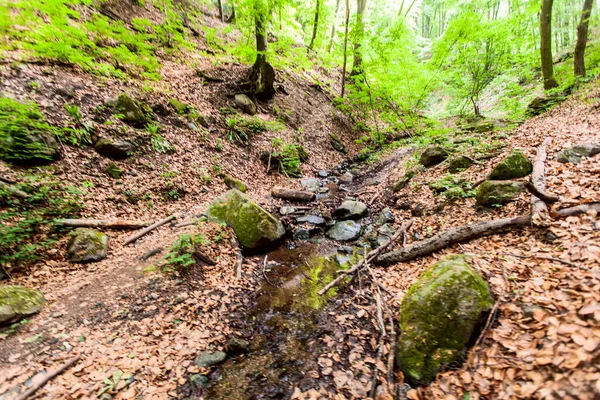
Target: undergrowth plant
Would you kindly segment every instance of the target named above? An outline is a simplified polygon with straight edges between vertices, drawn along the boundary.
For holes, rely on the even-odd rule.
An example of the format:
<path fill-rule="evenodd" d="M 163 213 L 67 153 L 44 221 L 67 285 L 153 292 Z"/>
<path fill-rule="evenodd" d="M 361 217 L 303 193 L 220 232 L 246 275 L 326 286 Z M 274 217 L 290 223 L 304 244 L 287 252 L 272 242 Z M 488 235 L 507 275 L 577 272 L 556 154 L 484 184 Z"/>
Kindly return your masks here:
<path fill-rule="evenodd" d="M 232 116 L 226 120 L 227 132 L 227 138 L 230 142 L 235 143 L 246 144 L 254 136 L 266 131 L 276 131 L 282 128 L 280 123 L 269 121 L 265 121 L 257 117 Z"/>
<path fill-rule="evenodd" d="M 436 194 L 445 196 L 449 200 L 453 200 L 461 198 L 475 197 L 475 191 L 473 188 L 471 183 L 466 181 L 463 179 L 451 174 L 449 174 L 442 178 L 429 184 L 430 189 Z"/>
<path fill-rule="evenodd" d="M 168 253 L 164 259 L 163 270 L 168 271 L 176 271 L 180 272 L 188 270 L 190 266 L 194 265 L 196 261 L 194 254 L 199 248 L 201 246 L 210 244 L 210 243 L 203 234 L 184 234 L 180 236 L 170 248 Z"/>

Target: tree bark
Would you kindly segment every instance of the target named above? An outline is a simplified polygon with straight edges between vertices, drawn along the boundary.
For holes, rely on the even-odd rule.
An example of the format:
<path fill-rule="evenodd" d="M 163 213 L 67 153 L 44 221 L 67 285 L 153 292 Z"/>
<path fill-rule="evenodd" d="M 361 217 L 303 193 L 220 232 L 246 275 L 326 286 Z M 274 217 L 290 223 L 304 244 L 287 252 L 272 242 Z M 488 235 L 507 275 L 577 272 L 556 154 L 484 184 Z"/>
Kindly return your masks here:
<path fill-rule="evenodd" d="M 585 62 L 585 52 L 587 41 L 589 22 L 593 4 L 593 0 L 585 0 L 580 22 L 577 28 L 577 40 L 574 53 L 574 72 L 575 76 L 583 77 L 586 75 Z"/>
<path fill-rule="evenodd" d="M 316 0 L 316 6 L 314 22 L 312 36 L 308 49 L 312 51 L 314 47 L 314 43 L 317 35 L 319 18 L 319 13 L 321 2 L 321 0 Z"/>
<path fill-rule="evenodd" d="M 328 47 L 328 53 L 331 53 L 335 37 L 336 29 L 336 22 L 341 2 L 341 0 L 336 0 L 336 6 L 333 20 L 332 25 L 330 39 Z"/>
<path fill-rule="evenodd" d="M 350 74 L 351 77 L 358 75 L 362 73 L 362 41 L 364 37 L 364 22 L 363 24 L 364 11 L 366 7 L 366 0 L 357 0 L 357 17 L 354 38 L 355 36 L 354 45 L 354 54 L 352 70 Z"/>
<path fill-rule="evenodd" d="M 56 224 L 68 227 L 102 228 L 123 230 L 134 229 L 140 229 L 149 226 L 150 222 L 138 221 L 116 220 L 107 220 L 85 219 L 60 219 L 55 221 Z"/>
<path fill-rule="evenodd" d="M 341 87 L 341 96 L 339 96 L 343 98 L 345 93 L 345 83 L 347 64 L 347 44 L 348 38 L 349 16 L 349 0 L 345 0 L 345 6 L 346 10 L 345 19 L 345 27 L 344 44 L 343 63 Z"/>
<path fill-rule="evenodd" d="M 273 197 L 291 201 L 308 202 L 315 200 L 316 196 L 314 193 L 310 192 L 276 187 L 272 189 L 271 193 Z"/>
<path fill-rule="evenodd" d="M 542 7 L 540 15 L 540 46 L 541 64 L 545 90 L 549 90 L 558 87 L 558 84 L 555 79 L 553 73 L 552 41 L 552 30 L 551 26 L 552 18 L 552 12 L 553 0 L 542 0 Z"/>
<path fill-rule="evenodd" d="M 538 148 L 534 161 L 531 179 L 531 185 L 539 193 L 544 193 L 546 185 L 545 174 L 545 161 L 547 156 L 546 152 L 546 148 L 552 139 L 548 137 L 544 141 Z M 531 195 L 531 221 L 534 226 L 543 227 L 549 226 L 551 222 L 547 207 L 545 202 L 534 194 Z"/>
<path fill-rule="evenodd" d="M 273 68 L 266 60 L 266 55 L 268 48 L 268 43 L 265 25 L 266 16 L 261 14 L 258 10 L 256 10 L 257 14 L 255 18 L 255 30 L 257 57 L 250 73 L 250 79 L 254 84 L 254 94 L 260 99 L 268 99 L 273 97 L 275 93 L 274 83 L 275 79 L 275 72 Z"/>
<path fill-rule="evenodd" d="M 218 0 L 219 16 L 221 22 L 225 22 L 224 21 L 223 5 L 222 2 L 223 0 Z"/>

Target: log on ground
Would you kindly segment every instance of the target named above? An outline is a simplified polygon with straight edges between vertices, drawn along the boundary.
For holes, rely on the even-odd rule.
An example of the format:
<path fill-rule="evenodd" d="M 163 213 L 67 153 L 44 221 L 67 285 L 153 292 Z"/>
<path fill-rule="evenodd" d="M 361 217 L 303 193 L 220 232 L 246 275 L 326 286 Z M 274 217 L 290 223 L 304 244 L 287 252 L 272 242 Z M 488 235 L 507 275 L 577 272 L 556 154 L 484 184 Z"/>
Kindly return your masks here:
<path fill-rule="evenodd" d="M 286 200 L 291 201 L 307 202 L 314 201 L 316 197 L 315 193 L 304 191 L 276 187 L 271 190 L 272 197 L 279 198 Z"/>

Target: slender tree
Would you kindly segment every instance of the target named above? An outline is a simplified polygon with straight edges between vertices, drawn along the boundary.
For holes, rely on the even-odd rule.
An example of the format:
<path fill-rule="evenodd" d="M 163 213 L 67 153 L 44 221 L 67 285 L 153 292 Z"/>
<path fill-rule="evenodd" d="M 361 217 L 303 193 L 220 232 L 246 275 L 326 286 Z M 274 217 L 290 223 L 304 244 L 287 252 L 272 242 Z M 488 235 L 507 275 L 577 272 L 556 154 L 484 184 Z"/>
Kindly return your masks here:
<path fill-rule="evenodd" d="M 250 72 L 250 80 L 255 84 L 254 91 L 257 97 L 263 99 L 271 98 L 275 93 L 274 85 L 275 73 L 274 69 L 267 61 L 267 53 L 268 47 L 267 30 L 268 18 L 271 12 L 270 7 L 261 1 L 254 2 L 255 33 L 257 56 L 254 64 Z"/>
<path fill-rule="evenodd" d="M 583 77 L 586 75 L 585 62 L 585 52 L 587 41 L 589 22 L 593 4 L 593 0 L 584 0 L 583 10 L 581 15 L 581 19 L 577 28 L 577 40 L 574 52 L 574 75 Z"/>
<path fill-rule="evenodd" d="M 349 0 L 345 0 L 345 28 L 343 56 L 343 62 L 342 79 L 341 86 L 342 84 L 341 92 L 341 96 L 343 99 L 345 92 L 345 83 L 347 63 L 347 43 L 348 39 L 349 17 Z"/>
<path fill-rule="evenodd" d="M 314 46 L 314 44 L 317 34 L 318 29 L 319 17 L 320 8 L 322 0 L 316 0 L 316 5 L 314 21 L 313 28 L 312 37 L 310 43 L 308 47 L 309 50 L 313 50 Z"/>
<path fill-rule="evenodd" d="M 362 73 L 362 54 L 361 43 L 363 39 L 364 35 L 364 27 L 363 18 L 367 0 L 357 0 L 357 10 L 355 31 L 354 50 L 354 55 L 352 71 L 351 70 L 350 76 L 354 76 Z"/>
<path fill-rule="evenodd" d="M 331 53 L 335 37 L 336 29 L 336 23 L 337 17 L 341 2 L 341 0 L 336 0 L 336 6 L 331 29 L 330 39 L 328 47 L 328 52 Z"/>
<path fill-rule="evenodd" d="M 219 15 L 221 22 L 225 22 L 224 21 L 223 5 L 222 2 L 223 0 L 218 0 Z"/>
<path fill-rule="evenodd" d="M 542 6 L 540 16 L 540 44 L 541 64 L 544 83 L 544 89 L 547 90 L 559 87 L 554 77 L 553 72 L 552 41 L 552 28 L 551 30 L 553 0 L 542 0 Z"/>

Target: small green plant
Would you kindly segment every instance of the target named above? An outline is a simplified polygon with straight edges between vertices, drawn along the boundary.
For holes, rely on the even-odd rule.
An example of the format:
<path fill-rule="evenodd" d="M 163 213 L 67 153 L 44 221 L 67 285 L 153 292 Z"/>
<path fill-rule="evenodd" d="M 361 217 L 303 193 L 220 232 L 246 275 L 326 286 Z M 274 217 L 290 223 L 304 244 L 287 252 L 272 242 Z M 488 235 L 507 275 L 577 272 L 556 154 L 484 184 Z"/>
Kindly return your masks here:
<path fill-rule="evenodd" d="M 272 122 L 268 122 L 256 117 L 231 117 L 226 120 L 227 130 L 227 137 L 229 141 L 235 143 L 246 144 L 253 136 L 269 130 L 275 131 L 281 129 L 281 124 Z"/>
<path fill-rule="evenodd" d="M 168 254 L 165 256 L 164 261 L 163 270 L 168 271 L 184 271 L 188 270 L 190 266 L 194 265 L 196 261 L 194 254 L 200 246 L 211 244 L 204 235 L 198 234 L 182 234 L 170 248 Z"/>
<path fill-rule="evenodd" d="M 83 116 L 81 113 L 80 108 L 76 105 L 70 105 L 66 103 L 65 102 L 64 107 L 67 112 L 76 122 L 80 122 L 83 118 Z"/>
<path fill-rule="evenodd" d="M 453 175 L 448 175 L 438 180 L 429 184 L 430 189 L 437 195 L 443 195 L 450 200 L 462 198 L 475 197 L 475 191 L 472 187 L 471 183 L 464 180 Z"/>
<path fill-rule="evenodd" d="M 293 177 L 297 177 L 301 176 L 301 172 L 300 168 L 301 162 L 308 159 L 308 154 L 302 146 L 297 144 L 284 142 L 281 138 L 276 137 L 272 139 L 272 149 L 273 150 L 261 153 L 261 160 L 266 163 L 269 169 L 275 169 L 287 176 Z"/>
<path fill-rule="evenodd" d="M 161 154 L 169 153 L 174 151 L 174 148 L 168 140 L 158 133 L 153 133 L 155 134 L 151 134 L 151 145 L 154 151 Z"/>

